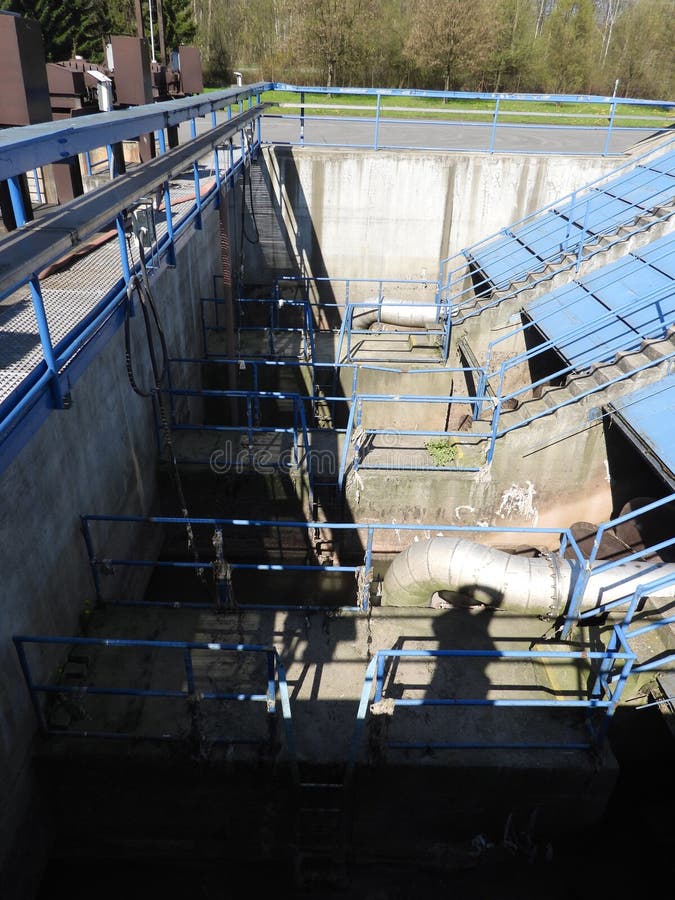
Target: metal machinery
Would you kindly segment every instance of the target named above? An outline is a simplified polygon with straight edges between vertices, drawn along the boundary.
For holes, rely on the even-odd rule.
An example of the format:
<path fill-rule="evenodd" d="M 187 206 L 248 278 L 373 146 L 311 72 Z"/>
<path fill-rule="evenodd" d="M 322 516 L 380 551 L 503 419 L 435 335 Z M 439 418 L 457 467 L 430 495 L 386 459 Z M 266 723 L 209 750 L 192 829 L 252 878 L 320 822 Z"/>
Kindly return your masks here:
<path fill-rule="evenodd" d="M 26 125 L 153 103 L 200 93 L 203 89 L 200 52 L 196 47 L 181 46 L 172 53 L 172 67 L 151 59 L 147 38 L 114 34 L 106 46 L 106 60 L 102 65 L 78 57 L 57 63 L 46 63 L 41 30 L 37 22 L 14 14 L 0 11 L 0 77 L 5 88 L 0 95 L 0 127 Z M 17 221 L 11 193 L 19 191 L 26 220 L 33 219 L 33 205 L 64 203 L 84 193 L 82 166 L 76 156 L 52 164 L 35 177 L 35 189 L 31 192 L 26 174 L 12 184 L 0 183 L 0 210 L 5 231 L 11 231 L 22 223 Z M 138 137 L 138 159 L 144 163 L 155 156 L 154 135 L 145 134 Z M 124 147 L 113 146 L 113 159 L 109 162 L 119 174 L 126 169 Z M 170 148 L 178 145 L 178 137 L 176 127 L 169 129 L 168 140 Z"/>
<path fill-rule="evenodd" d="M 0 72 L 4 89 L 0 92 L 0 127 L 34 124 L 50 120 L 51 112 L 41 31 L 37 23 L 14 14 L 2 11 L 0 15 Z M 18 194 L 23 202 L 26 219 L 33 219 L 27 175 L 23 174 L 11 182 L 0 182 L 0 210 L 5 228 L 10 231 L 18 226 L 11 200 L 12 193 Z"/>

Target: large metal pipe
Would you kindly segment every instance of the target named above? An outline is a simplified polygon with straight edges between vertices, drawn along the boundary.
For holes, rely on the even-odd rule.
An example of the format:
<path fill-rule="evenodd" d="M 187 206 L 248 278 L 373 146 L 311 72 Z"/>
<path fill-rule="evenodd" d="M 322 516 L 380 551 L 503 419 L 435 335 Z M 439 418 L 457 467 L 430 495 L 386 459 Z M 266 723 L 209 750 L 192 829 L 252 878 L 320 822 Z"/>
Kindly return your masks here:
<path fill-rule="evenodd" d="M 364 302 L 377 304 L 371 308 L 358 307 L 354 309 L 352 316 L 352 327 L 361 330 L 367 330 L 378 321 L 385 324 L 409 327 L 429 328 L 435 326 L 438 322 L 439 308 L 434 304 L 407 303 L 403 301 L 370 298 Z"/>
<path fill-rule="evenodd" d="M 564 612 L 570 599 L 579 563 L 551 553 L 536 557 L 524 557 L 461 538 L 438 537 L 425 541 L 415 542 L 395 557 L 386 574 L 383 585 L 382 604 L 392 606 L 429 606 L 437 593 L 448 602 L 463 605 L 484 605 L 520 611 L 535 615 L 558 616 Z M 675 573 L 675 564 L 643 562 L 627 562 L 604 572 L 591 573 L 582 601 L 582 610 L 590 609 L 602 603 L 632 595 L 638 585 Z M 675 584 L 653 594 L 660 596 L 675 597 Z"/>

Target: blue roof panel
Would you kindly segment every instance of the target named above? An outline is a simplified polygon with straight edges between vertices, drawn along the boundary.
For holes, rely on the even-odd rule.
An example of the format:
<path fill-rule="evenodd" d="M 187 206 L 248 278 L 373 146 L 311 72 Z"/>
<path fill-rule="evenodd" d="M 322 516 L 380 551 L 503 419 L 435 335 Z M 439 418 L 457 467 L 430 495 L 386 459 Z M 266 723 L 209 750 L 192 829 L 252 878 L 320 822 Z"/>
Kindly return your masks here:
<path fill-rule="evenodd" d="M 558 351 L 569 363 L 577 368 L 583 368 L 593 362 L 607 361 L 613 358 L 618 351 L 638 347 L 642 339 L 628 323 L 611 316 L 606 307 L 580 284 L 573 282 L 529 304 L 526 308 L 527 313 L 535 322 L 540 331 L 553 342 Z"/>
<path fill-rule="evenodd" d="M 577 252 L 581 230 L 576 224 L 549 210 L 544 215 L 537 218 L 513 229 L 513 233 L 540 258 L 554 261 L 567 252 Z"/>
<path fill-rule="evenodd" d="M 471 257 L 483 272 L 495 288 L 505 287 L 513 281 L 523 277 L 529 272 L 541 268 L 542 264 L 538 257 L 512 236 L 505 235 L 476 248 L 472 252 Z"/>
<path fill-rule="evenodd" d="M 675 196 L 675 177 L 668 174 L 660 173 L 640 167 L 630 174 L 605 185 L 604 190 L 608 193 L 629 203 L 637 205 L 644 209 L 650 209 L 666 202 Z"/>
<path fill-rule="evenodd" d="M 663 336 L 675 318 L 675 283 L 671 278 L 636 258 L 631 271 L 624 271 L 619 279 L 615 277 L 603 284 L 596 277 L 592 289 L 595 297 L 603 303 L 636 331 L 645 337 Z M 586 284 L 590 289 L 590 279 Z"/>
<path fill-rule="evenodd" d="M 612 230 L 619 224 L 630 222 L 637 216 L 638 212 L 632 205 L 601 191 L 592 190 L 581 202 L 561 207 L 558 212 L 575 223 L 581 228 L 593 233 L 604 233 Z"/>
<path fill-rule="evenodd" d="M 654 383 L 642 388 L 623 398 L 614 407 L 615 412 L 621 417 L 650 449 L 655 457 L 670 471 L 671 475 L 675 475 L 675 374 L 671 374 Z"/>
<path fill-rule="evenodd" d="M 672 151 L 650 162 L 643 164 L 645 168 L 648 168 L 658 172 L 669 173 L 675 176 L 675 151 Z"/>
<path fill-rule="evenodd" d="M 671 234 L 657 240 L 636 252 L 634 255 L 660 271 L 675 279 L 675 234 Z"/>

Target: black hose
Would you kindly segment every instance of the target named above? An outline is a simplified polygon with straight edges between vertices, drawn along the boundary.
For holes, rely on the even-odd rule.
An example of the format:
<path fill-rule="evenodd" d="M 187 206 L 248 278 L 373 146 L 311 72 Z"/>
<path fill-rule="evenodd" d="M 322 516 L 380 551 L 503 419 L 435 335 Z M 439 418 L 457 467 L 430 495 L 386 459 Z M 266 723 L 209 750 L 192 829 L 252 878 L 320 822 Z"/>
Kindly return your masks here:
<path fill-rule="evenodd" d="M 172 440 L 171 428 L 162 396 L 162 383 L 167 373 L 169 357 L 166 339 L 157 308 L 149 284 L 149 278 L 142 247 L 140 247 L 140 256 L 141 278 L 134 274 L 129 282 L 125 312 L 125 357 L 128 379 L 132 389 L 136 394 L 144 398 L 152 397 L 156 404 L 159 423 L 169 458 L 170 465 L 169 469 L 183 518 L 189 519 L 189 513 Z M 152 371 L 152 386 L 148 389 L 140 388 L 134 372 L 131 345 L 131 307 L 134 290 L 138 297 L 143 317 Z M 200 562 L 191 523 L 187 521 L 185 525 L 188 549 L 192 552 L 195 563 Z M 161 367 L 158 362 L 153 330 L 158 335 L 161 349 Z M 196 571 L 204 583 L 204 569 L 200 566 Z M 129 245 L 129 253 L 133 262 L 133 254 Z"/>
<path fill-rule="evenodd" d="M 168 351 L 165 335 L 148 281 L 148 275 L 144 257 L 141 252 L 141 262 L 142 278 L 133 275 L 127 290 L 127 300 L 125 310 L 125 357 L 127 373 L 130 384 L 135 393 L 146 398 L 159 393 L 168 368 Z M 148 390 L 140 387 L 134 372 L 131 345 L 131 309 L 134 290 L 137 294 L 143 317 L 153 377 L 153 384 Z M 154 321 L 154 328 L 159 338 L 161 350 L 161 368 L 158 364 L 153 326 Z"/>

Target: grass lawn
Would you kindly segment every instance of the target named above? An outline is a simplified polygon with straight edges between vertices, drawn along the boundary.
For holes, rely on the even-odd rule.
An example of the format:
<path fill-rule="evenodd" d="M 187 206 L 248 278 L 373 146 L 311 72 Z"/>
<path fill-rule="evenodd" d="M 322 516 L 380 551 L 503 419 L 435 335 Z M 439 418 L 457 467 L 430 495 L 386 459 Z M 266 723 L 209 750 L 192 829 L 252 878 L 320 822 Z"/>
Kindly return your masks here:
<path fill-rule="evenodd" d="M 611 109 L 608 104 L 565 103 L 510 101 L 500 101 L 499 112 L 499 123 L 523 123 L 548 125 L 607 126 Z M 380 115 L 387 118 L 430 118 L 463 122 L 491 122 L 494 112 L 494 102 L 487 100 L 449 100 L 446 104 L 440 99 L 403 96 L 381 98 Z M 305 93 L 305 114 L 309 116 L 346 116 L 373 117 L 376 109 L 376 98 L 372 96 L 311 94 Z M 639 112 L 634 106 L 618 104 L 614 125 L 625 127 L 667 127 L 675 123 L 675 108 L 667 111 L 653 107 L 639 107 Z M 274 114 L 299 115 L 300 94 L 288 91 L 269 91 L 262 94 L 262 100 L 272 104 L 267 111 Z"/>

